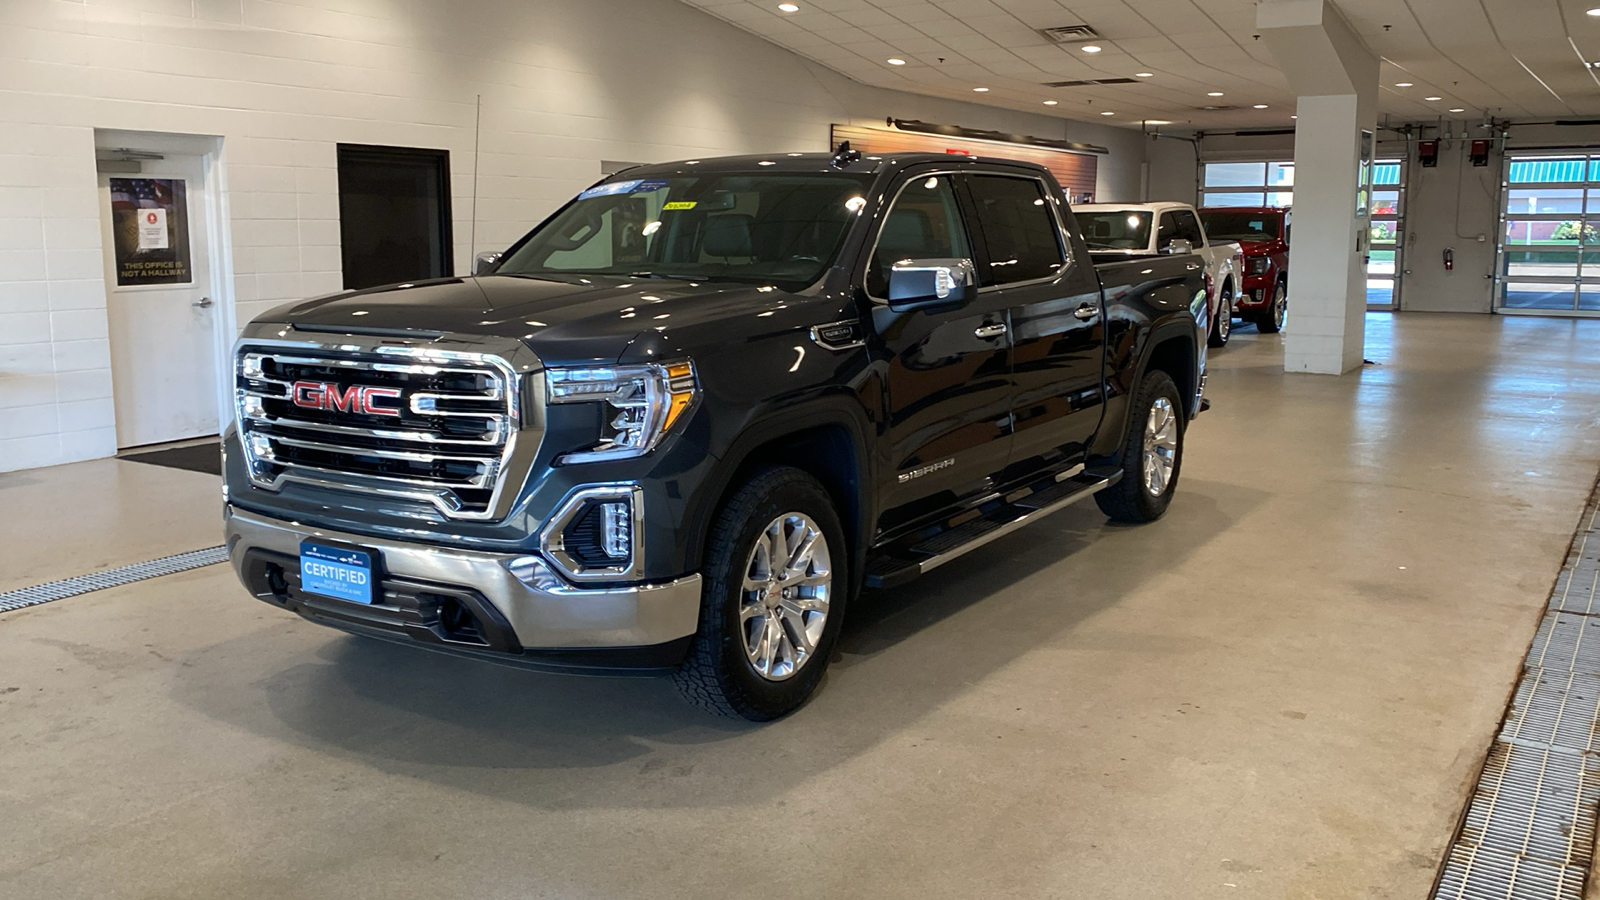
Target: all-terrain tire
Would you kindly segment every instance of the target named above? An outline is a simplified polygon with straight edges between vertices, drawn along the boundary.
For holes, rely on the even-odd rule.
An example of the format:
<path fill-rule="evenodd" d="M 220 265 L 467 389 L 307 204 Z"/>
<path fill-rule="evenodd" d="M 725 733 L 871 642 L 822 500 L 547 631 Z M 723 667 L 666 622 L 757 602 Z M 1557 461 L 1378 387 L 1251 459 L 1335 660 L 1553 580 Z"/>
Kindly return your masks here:
<path fill-rule="evenodd" d="M 780 717 L 803 705 L 821 681 L 838 637 L 850 588 L 849 548 L 830 494 L 810 475 L 793 467 L 771 466 L 755 471 L 728 499 L 713 524 L 706 545 L 700 622 L 689 654 L 673 677 L 681 694 L 691 704 L 717 714 L 764 722 Z M 750 658 L 740 614 L 741 604 L 748 604 L 744 580 L 757 543 L 773 523 L 796 513 L 818 526 L 825 542 L 831 579 L 821 634 L 802 664 L 780 681 L 763 675 Z"/>
<path fill-rule="evenodd" d="M 1169 374 L 1156 370 L 1145 373 L 1131 405 L 1128 430 L 1121 455 L 1123 476 L 1116 484 L 1097 493 L 1095 499 L 1098 506 L 1112 520 L 1124 523 L 1146 523 L 1160 518 L 1167 510 L 1179 479 L 1186 422 L 1180 394 Z M 1171 455 L 1170 475 L 1164 478 L 1159 492 L 1154 492 L 1146 485 L 1146 451 L 1152 444 L 1152 411 L 1164 401 L 1172 419 L 1173 436 L 1176 442 Z"/>

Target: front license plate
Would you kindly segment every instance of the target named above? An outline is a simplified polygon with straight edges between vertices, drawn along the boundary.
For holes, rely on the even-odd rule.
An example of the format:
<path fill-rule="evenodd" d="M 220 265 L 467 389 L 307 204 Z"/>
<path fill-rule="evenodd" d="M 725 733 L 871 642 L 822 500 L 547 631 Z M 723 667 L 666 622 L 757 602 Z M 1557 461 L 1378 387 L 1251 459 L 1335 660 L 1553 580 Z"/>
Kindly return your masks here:
<path fill-rule="evenodd" d="M 302 590 L 328 597 L 365 604 L 373 603 L 372 578 L 372 554 L 308 541 L 303 541 L 300 548 L 300 573 Z"/>

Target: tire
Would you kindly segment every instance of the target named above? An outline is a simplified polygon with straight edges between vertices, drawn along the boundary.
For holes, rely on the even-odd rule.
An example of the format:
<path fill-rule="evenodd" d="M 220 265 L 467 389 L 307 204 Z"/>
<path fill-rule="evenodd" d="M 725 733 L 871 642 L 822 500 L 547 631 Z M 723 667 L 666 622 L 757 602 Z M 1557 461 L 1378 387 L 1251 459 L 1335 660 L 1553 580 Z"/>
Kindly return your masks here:
<path fill-rule="evenodd" d="M 828 493 L 813 477 L 795 468 L 775 466 L 758 470 L 734 492 L 716 518 L 707 542 L 700 621 L 689 655 L 673 677 L 678 688 L 689 703 L 720 715 L 768 722 L 801 706 L 821 682 L 839 633 L 849 588 L 848 549 L 840 521 Z M 795 570 L 776 571 L 765 562 L 783 553 L 792 557 L 809 536 L 809 552 Z"/>
<path fill-rule="evenodd" d="M 1208 346 L 1215 348 L 1221 348 L 1227 344 L 1231 335 L 1232 320 L 1234 312 L 1231 286 L 1225 285 L 1219 298 L 1217 312 L 1213 319 L 1208 337 Z"/>
<path fill-rule="evenodd" d="M 1124 523 L 1146 523 L 1160 518 L 1169 506 L 1180 476 L 1185 427 L 1184 410 L 1178 389 L 1168 374 L 1162 371 L 1146 372 L 1133 399 L 1128 430 L 1122 451 L 1122 477 L 1116 484 L 1097 493 L 1095 499 L 1098 506 L 1113 521 Z M 1146 481 L 1146 452 L 1153 448 L 1170 460 L 1170 467 L 1161 467 L 1158 460 L 1151 463 L 1162 474 L 1159 491 L 1151 490 Z M 1153 427 L 1160 421 L 1163 404 L 1168 418 L 1160 430 Z"/>
<path fill-rule="evenodd" d="M 1272 306 L 1255 321 L 1260 332 L 1270 334 L 1279 333 L 1284 326 L 1287 309 L 1287 292 L 1286 283 L 1280 280 L 1277 284 L 1274 292 Z"/>

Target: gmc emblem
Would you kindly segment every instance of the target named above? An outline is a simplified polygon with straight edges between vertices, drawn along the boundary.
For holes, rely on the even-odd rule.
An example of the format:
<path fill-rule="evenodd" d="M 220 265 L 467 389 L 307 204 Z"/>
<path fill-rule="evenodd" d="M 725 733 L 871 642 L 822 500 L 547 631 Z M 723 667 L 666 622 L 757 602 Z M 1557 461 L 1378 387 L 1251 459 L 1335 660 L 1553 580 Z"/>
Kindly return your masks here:
<path fill-rule="evenodd" d="M 377 401 L 401 398 L 401 389 L 354 385 L 344 388 L 332 383 L 305 381 L 296 381 L 292 387 L 292 401 L 296 406 L 312 409 L 398 417 L 402 414 L 399 406 L 379 406 Z"/>

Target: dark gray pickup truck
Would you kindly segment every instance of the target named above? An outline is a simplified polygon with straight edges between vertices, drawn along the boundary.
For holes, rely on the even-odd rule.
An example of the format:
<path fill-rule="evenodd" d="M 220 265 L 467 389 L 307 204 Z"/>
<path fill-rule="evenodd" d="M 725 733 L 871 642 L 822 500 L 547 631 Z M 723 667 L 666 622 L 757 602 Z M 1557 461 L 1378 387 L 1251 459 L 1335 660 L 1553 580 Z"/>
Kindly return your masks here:
<path fill-rule="evenodd" d="M 325 625 L 470 657 L 567 672 L 672 674 L 690 700 L 718 712 L 768 720 L 798 707 L 819 684 L 847 609 L 861 588 L 896 585 L 1090 495 L 1111 518 L 1138 523 L 1162 516 L 1178 482 L 1187 423 L 1203 408 L 1206 302 L 1199 258 L 1183 254 L 1093 266 L 1061 189 L 1044 168 L 1000 159 L 913 154 L 863 157 L 843 146 L 838 153 L 695 160 L 630 169 L 585 191 L 474 275 L 337 294 L 284 306 L 250 324 L 235 356 L 237 416 L 225 439 L 226 540 L 236 572 L 255 597 Z"/>

